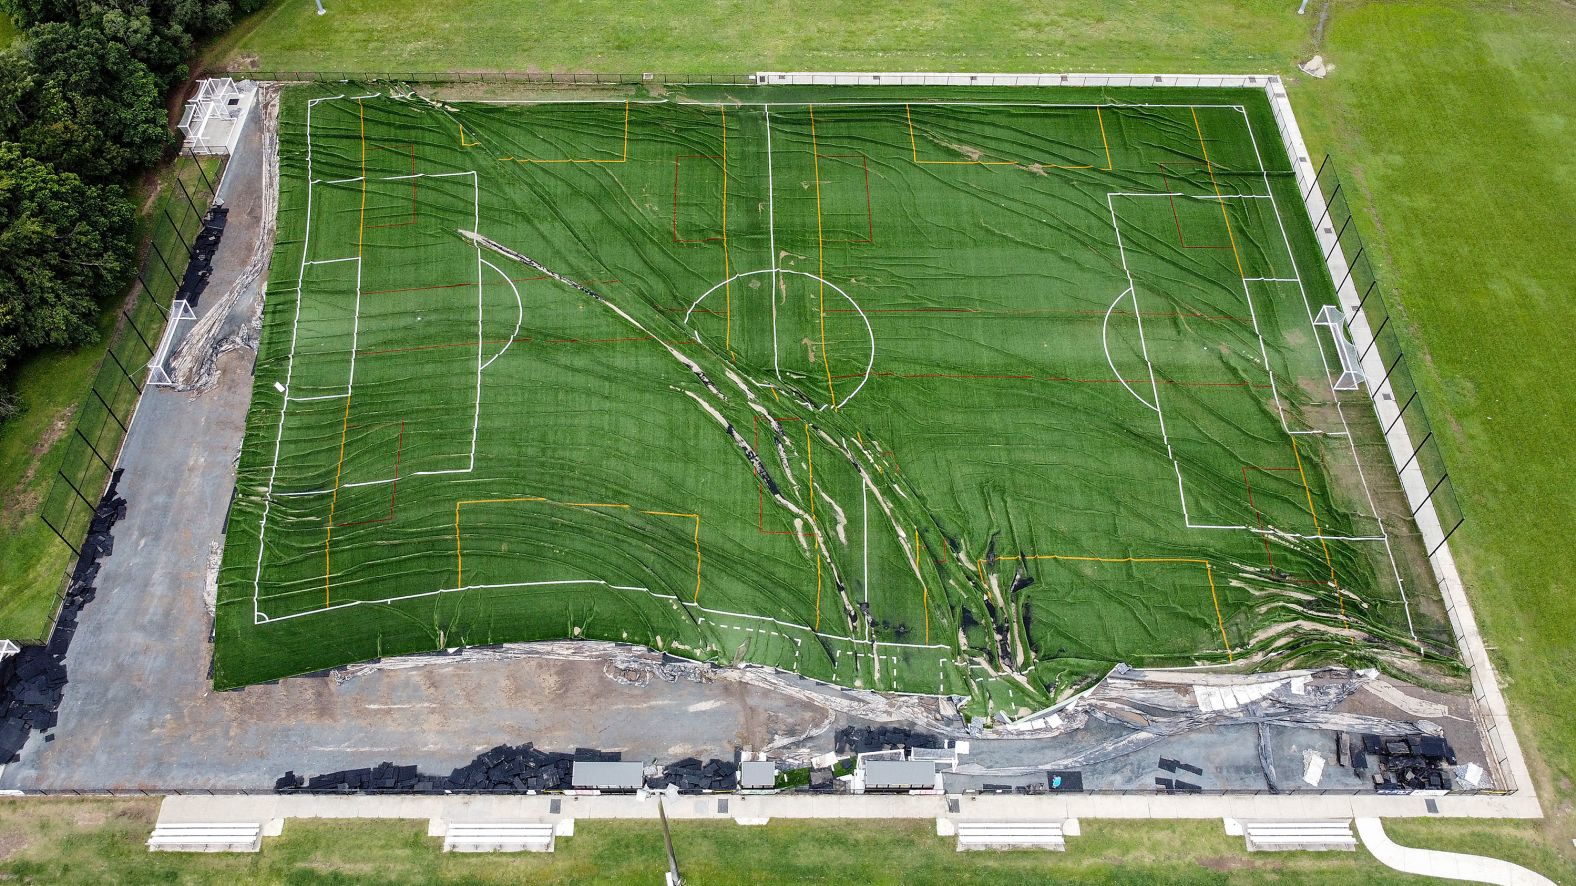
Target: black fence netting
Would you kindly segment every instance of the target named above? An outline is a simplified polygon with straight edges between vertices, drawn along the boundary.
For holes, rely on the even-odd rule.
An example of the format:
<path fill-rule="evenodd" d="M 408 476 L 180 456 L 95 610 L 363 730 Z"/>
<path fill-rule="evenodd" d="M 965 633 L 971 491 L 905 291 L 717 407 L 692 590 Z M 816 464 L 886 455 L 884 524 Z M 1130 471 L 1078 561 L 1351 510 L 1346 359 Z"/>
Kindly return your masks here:
<path fill-rule="evenodd" d="M 132 292 L 125 302 L 97 370 L 81 399 L 74 426 L 62 443 L 64 453 L 53 482 L 40 507 L 38 516 L 75 555 L 79 555 L 98 501 L 106 487 L 132 415 L 147 382 L 150 361 L 155 354 L 206 214 L 215 197 L 220 158 L 183 155 L 177 160 L 149 219 L 146 252 L 139 264 Z M 44 642 L 54 619 L 38 637 L 14 638 L 26 642 Z M 64 594 L 67 582 L 63 578 L 59 593 Z"/>
<path fill-rule="evenodd" d="M 1313 181 L 1306 189 L 1305 196 L 1311 195 L 1316 186 L 1324 196 L 1324 208 L 1315 225 L 1335 234 L 1335 240 L 1324 249 L 1327 261 L 1338 247 L 1345 259 L 1346 273 L 1335 281 L 1338 291 L 1349 282 L 1359 297 L 1358 306 L 1347 310 L 1349 324 L 1360 312 L 1366 319 L 1373 338 L 1361 347 L 1362 358 L 1377 354 L 1385 369 L 1382 378 L 1367 380 L 1370 397 L 1391 399 L 1399 412 L 1385 417 L 1388 410 L 1379 410 L 1386 438 L 1400 425 L 1405 427 L 1411 450 L 1397 455 L 1397 471 L 1403 475 L 1414 467 L 1420 471 L 1428 493 L 1411 505 L 1414 519 L 1422 518 L 1424 509 L 1431 506 L 1438 519 L 1441 536 L 1430 539 L 1427 553 L 1431 557 L 1465 520 L 1421 391 L 1410 366 L 1401 318 L 1391 311 L 1354 217 L 1347 186 L 1332 158 L 1325 156 Z"/>

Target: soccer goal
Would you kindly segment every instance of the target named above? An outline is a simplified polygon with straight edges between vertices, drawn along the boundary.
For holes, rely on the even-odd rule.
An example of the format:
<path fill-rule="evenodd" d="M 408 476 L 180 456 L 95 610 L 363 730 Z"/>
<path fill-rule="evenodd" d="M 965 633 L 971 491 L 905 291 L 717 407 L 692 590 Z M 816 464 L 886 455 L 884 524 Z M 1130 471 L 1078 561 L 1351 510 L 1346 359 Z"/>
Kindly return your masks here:
<path fill-rule="evenodd" d="M 1328 329 L 1336 348 L 1341 368 L 1341 374 L 1332 388 L 1336 391 L 1348 391 L 1355 390 L 1366 381 L 1366 374 L 1361 365 L 1361 355 L 1356 346 L 1347 334 L 1344 316 L 1336 305 L 1326 305 L 1321 308 L 1314 324 Z"/>
<path fill-rule="evenodd" d="M 178 330 L 182 321 L 196 321 L 196 316 L 188 301 L 180 298 L 172 301 L 169 317 L 159 344 L 148 365 L 149 372 L 147 385 L 151 387 L 174 387 L 175 383 L 168 370 L 169 355 L 178 334 Z"/>

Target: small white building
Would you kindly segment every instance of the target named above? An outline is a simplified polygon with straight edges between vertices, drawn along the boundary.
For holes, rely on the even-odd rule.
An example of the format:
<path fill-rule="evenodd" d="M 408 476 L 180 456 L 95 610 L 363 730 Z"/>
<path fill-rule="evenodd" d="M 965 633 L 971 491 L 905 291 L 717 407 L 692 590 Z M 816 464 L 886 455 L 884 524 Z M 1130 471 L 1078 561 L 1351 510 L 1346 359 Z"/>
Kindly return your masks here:
<path fill-rule="evenodd" d="M 249 80 L 237 84 L 232 78 L 209 78 L 199 81 L 197 95 L 187 102 L 178 126 L 185 137 L 183 148 L 197 154 L 230 154 L 238 142 L 256 95 L 257 85 Z"/>

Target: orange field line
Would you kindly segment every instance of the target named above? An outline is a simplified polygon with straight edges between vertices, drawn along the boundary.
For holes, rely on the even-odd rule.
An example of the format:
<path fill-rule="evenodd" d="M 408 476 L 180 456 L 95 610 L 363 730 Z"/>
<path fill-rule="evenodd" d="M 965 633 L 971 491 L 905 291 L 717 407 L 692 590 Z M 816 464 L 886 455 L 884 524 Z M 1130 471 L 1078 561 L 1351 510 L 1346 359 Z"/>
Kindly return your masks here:
<path fill-rule="evenodd" d="M 674 512 L 650 511 L 642 511 L 641 513 L 650 515 L 689 518 L 695 520 L 694 543 L 696 558 L 696 581 L 693 602 L 698 603 L 701 583 L 702 556 L 700 546 L 700 515 Z"/>
<path fill-rule="evenodd" d="M 1111 563 L 1183 563 L 1204 565 L 1219 629 L 1228 657 L 1228 662 L 1235 659 L 1224 627 L 1216 586 L 1213 580 L 1212 566 L 1209 560 L 1194 558 L 1149 558 L 1131 557 L 1111 558 L 1069 555 L 1023 555 L 1023 559 L 1030 560 L 1046 559 L 1051 560 Z"/>
<path fill-rule="evenodd" d="M 335 481 L 331 499 L 330 511 L 325 532 L 325 609 L 331 605 L 331 554 L 332 532 L 337 504 L 337 496 L 342 476 L 350 410 L 353 391 L 347 381 L 347 389 Z M 361 163 L 361 191 L 358 232 L 357 261 L 361 260 L 364 246 L 365 212 L 367 188 L 366 173 L 367 149 L 365 137 L 364 103 L 358 99 L 358 114 Z"/>
<path fill-rule="evenodd" d="M 1310 487 L 1300 457 L 1300 453 L 1296 438 L 1292 436 L 1291 440 L 1297 467 L 1305 493 L 1310 515 L 1314 522 L 1315 533 L 1320 536 L 1320 543 L 1330 574 L 1330 580 L 1337 594 L 1338 610 L 1344 624 L 1349 624 L 1344 609 L 1344 594 L 1339 584 L 1327 543 L 1324 538 L 1314 506 Z"/>
<path fill-rule="evenodd" d="M 925 636 L 925 643 L 930 644 L 930 626 L 928 596 L 928 587 L 922 577 L 922 565 L 920 555 L 920 544 L 919 533 L 917 525 L 914 529 L 913 541 L 914 545 L 914 567 L 922 589 L 922 605 L 924 612 Z"/>
<path fill-rule="evenodd" d="M 826 374 L 829 393 L 835 410 L 837 397 L 833 383 L 826 343 L 824 293 L 825 286 L 824 247 L 819 168 L 820 157 L 816 133 L 813 105 L 808 105 L 812 141 L 814 185 L 816 202 L 818 265 L 818 311 L 822 358 Z"/>
<path fill-rule="evenodd" d="M 1212 164 L 1197 116 L 1196 109 L 1190 108 L 1190 113 L 1192 117 L 1210 179 L 1217 198 L 1222 196 L 1219 186 L 1213 171 Z M 1224 199 L 1217 199 L 1228 234 L 1228 238 L 1241 279 L 1246 277 L 1245 271 L 1240 254 L 1236 245 L 1233 231 Z"/>
<path fill-rule="evenodd" d="M 535 496 L 464 500 L 456 501 L 454 522 L 457 572 L 456 587 L 464 588 L 463 573 L 463 551 L 461 531 L 461 506 L 466 505 L 498 503 L 541 502 L 569 507 L 592 508 L 608 508 L 629 509 L 631 505 L 623 503 L 588 503 L 560 502 Z M 641 514 L 692 519 L 695 523 L 693 540 L 696 557 L 696 583 L 692 601 L 697 603 L 701 587 L 702 559 L 700 544 L 700 515 L 690 513 L 641 510 Z"/>

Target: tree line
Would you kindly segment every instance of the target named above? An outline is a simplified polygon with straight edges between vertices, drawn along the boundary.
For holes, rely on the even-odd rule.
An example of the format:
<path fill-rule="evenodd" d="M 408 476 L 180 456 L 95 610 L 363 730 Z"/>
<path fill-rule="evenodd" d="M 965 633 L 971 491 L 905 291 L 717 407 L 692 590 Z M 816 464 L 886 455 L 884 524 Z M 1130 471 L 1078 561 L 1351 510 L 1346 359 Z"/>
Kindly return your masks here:
<path fill-rule="evenodd" d="M 187 61 L 196 42 L 226 30 L 235 17 L 258 9 L 264 0 L 0 0 L 0 9 L 11 16 L 20 31 L 15 44 L 0 52 L 0 424 L 21 407 L 6 381 L 20 360 L 45 349 L 77 347 L 94 339 L 94 319 L 102 304 L 123 292 L 135 270 L 133 185 L 138 177 L 174 148 L 164 97 L 188 78 Z"/>

